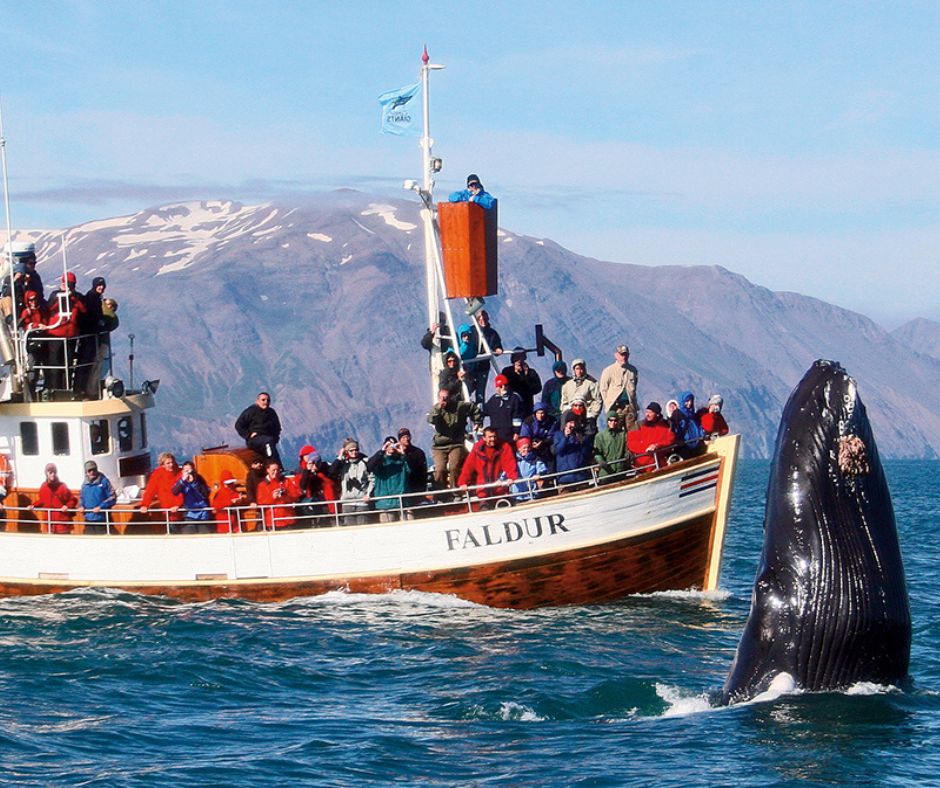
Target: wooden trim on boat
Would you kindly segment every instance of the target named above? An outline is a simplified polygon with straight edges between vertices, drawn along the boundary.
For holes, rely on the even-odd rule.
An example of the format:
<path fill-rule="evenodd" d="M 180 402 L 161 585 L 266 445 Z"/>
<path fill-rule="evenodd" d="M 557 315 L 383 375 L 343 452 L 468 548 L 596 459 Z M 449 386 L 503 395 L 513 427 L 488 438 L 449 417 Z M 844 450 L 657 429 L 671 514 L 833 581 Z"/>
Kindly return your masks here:
<path fill-rule="evenodd" d="M 716 590 L 718 586 L 724 546 L 724 541 L 728 520 L 740 439 L 740 435 L 734 434 L 718 438 L 711 443 L 711 450 L 722 459 L 719 469 L 719 478 L 716 490 L 716 508 L 710 542 L 706 573 L 702 586 L 703 590 L 710 591 Z"/>
<path fill-rule="evenodd" d="M 270 602 L 340 590 L 356 593 L 381 593 L 401 589 L 454 595 L 486 606 L 525 609 L 544 606 L 571 605 L 608 601 L 634 593 L 698 587 L 709 549 L 713 520 L 711 513 L 690 518 L 671 527 L 611 542 L 511 560 L 446 569 L 368 576 L 228 580 L 217 578 L 180 582 L 155 583 L 70 581 L 59 578 L 26 581 L 0 578 L 0 596 L 15 596 L 57 593 L 84 587 L 105 587 L 194 601 L 231 597 Z"/>

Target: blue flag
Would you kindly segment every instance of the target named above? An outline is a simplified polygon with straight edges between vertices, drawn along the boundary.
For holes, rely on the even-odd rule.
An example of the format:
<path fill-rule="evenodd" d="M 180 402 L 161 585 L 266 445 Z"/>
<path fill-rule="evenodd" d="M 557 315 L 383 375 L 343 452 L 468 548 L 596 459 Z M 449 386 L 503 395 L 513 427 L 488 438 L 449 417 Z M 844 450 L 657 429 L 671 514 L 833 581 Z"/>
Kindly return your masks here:
<path fill-rule="evenodd" d="M 396 90 L 389 91 L 378 96 L 382 111 L 382 132 L 395 135 L 420 135 L 419 112 L 416 104 L 412 103 L 420 88 L 420 83 L 415 83 Z"/>

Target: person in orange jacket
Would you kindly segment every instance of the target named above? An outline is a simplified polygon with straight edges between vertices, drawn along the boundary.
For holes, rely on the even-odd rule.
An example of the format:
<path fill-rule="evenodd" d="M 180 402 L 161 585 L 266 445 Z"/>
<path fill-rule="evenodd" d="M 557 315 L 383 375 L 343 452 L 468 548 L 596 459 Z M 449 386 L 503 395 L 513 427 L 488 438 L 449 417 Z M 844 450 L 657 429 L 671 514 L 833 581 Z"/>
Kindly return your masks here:
<path fill-rule="evenodd" d="M 168 510 L 167 516 L 170 521 L 176 521 L 182 519 L 182 514 L 179 510 L 184 501 L 182 493 L 177 494 L 172 491 L 174 486 L 181 476 L 181 470 L 173 454 L 165 451 L 158 456 L 158 466 L 152 473 L 143 492 L 140 510 L 145 515 L 156 499 L 158 508 Z"/>
<path fill-rule="evenodd" d="M 244 493 L 236 489 L 237 480 L 229 470 L 223 470 L 220 475 L 220 483 L 212 498 L 211 504 L 215 512 L 217 533 L 237 533 L 241 530 L 239 526 L 239 514 L 235 507 L 243 506 L 246 502 L 246 497 Z"/>
<path fill-rule="evenodd" d="M 635 456 L 634 467 L 642 471 L 654 470 L 658 459 L 660 465 L 664 459 L 667 449 L 675 443 L 675 436 L 667 421 L 662 416 L 662 406 L 654 401 L 647 404 L 644 421 L 639 422 L 638 428 L 627 433 L 627 447 Z"/>
<path fill-rule="evenodd" d="M 462 487 L 488 484 L 502 480 L 515 481 L 519 476 L 513 445 L 499 440 L 496 429 L 489 426 L 483 430 L 483 438 L 474 445 L 463 466 L 457 483 Z M 508 485 L 489 487 L 478 490 L 477 494 L 480 499 L 508 495 Z"/>
<path fill-rule="evenodd" d="M 45 479 L 38 492 L 38 500 L 29 506 L 30 510 L 41 508 L 44 521 L 43 528 L 44 532 L 59 534 L 70 533 L 73 528 L 72 521 L 73 513 L 78 503 L 76 497 L 62 481 L 57 477 L 57 468 L 55 464 L 50 463 L 45 466 Z"/>
<path fill-rule="evenodd" d="M 294 503 L 295 499 L 283 477 L 280 463 L 270 459 L 266 465 L 266 477 L 258 484 L 257 493 L 257 504 L 263 508 L 263 519 L 266 529 L 274 528 L 281 529 L 293 526 L 296 520 L 294 509 L 290 504 Z"/>

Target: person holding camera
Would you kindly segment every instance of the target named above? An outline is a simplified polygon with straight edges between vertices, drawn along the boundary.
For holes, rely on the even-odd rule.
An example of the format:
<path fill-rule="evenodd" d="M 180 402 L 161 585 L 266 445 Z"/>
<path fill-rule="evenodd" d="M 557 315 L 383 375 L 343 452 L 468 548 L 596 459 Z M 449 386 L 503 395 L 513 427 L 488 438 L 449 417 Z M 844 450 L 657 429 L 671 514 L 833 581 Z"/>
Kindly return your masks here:
<path fill-rule="evenodd" d="M 266 476 L 257 486 L 257 504 L 262 508 L 264 525 L 266 529 L 283 529 L 293 526 L 296 520 L 293 506 L 294 498 L 283 476 L 280 463 L 274 460 L 268 460 L 265 467 Z"/>
<path fill-rule="evenodd" d="M 204 478 L 196 472 L 193 461 L 186 461 L 182 464 L 180 476 L 173 486 L 171 491 L 175 494 L 183 496 L 183 505 L 186 509 L 184 518 L 185 522 L 180 529 L 180 533 L 187 534 L 206 534 L 215 531 L 210 526 L 213 514 L 210 502 L 210 492 L 209 487 Z"/>
<path fill-rule="evenodd" d="M 515 347 L 510 357 L 512 364 L 503 369 L 501 373 L 507 380 L 509 390 L 518 394 L 522 402 L 524 410 L 524 416 L 529 416 L 532 412 L 535 396 L 541 394 L 542 384 L 540 377 L 536 371 L 530 368 L 527 362 L 527 355 L 523 348 Z"/>
<path fill-rule="evenodd" d="M 591 462 L 592 454 L 592 445 L 590 439 L 586 437 L 581 422 L 575 413 L 568 413 L 565 417 L 563 428 L 561 433 L 555 440 L 557 484 L 560 487 L 578 484 L 590 478 L 591 472 L 587 469 Z"/>
<path fill-rule="evenodd" d="M 389 436 L 384 439 L 382 448 L 369 458 L 367 468 L 372 477 L 373 493 L 375 508 L 380 511 L 379 522 L 393 522 L 397 520 L 400 510 L 404 519 L 413 519 L 411 513 L 402 511 L 402 500 L 400 496 L 407 491 L 409 468 L 401 443 L 393 436 Z"/>
<path fill-rule="evenodd" d="M 465 446 L 468 422 L 472 421 L 476 430 L 482 429 L 483 416 L 480 407 L 474 402 L 459 401 L 445 388 L 439 388 L 438 400 L 427 417 L 428 422 L 434 427 L 435 433 L 432 440 L 432 456 L 434 464 L 433 478 L 435 489 L 455 488 L 463 464 L 467 456 L 467 450 Z"/>
<path fill-rule="evenodd" d="M 340 490 L 339 500 L 343 514 L 341 525 L 353 525 L 366 524 L 368 520 L 367 512 L 370 507 L 371 479 L 365 458 L 361 454 L 358 441 L 347 436 L 336 460 L 330 465 L 329 476 L 338 483 Z"/>

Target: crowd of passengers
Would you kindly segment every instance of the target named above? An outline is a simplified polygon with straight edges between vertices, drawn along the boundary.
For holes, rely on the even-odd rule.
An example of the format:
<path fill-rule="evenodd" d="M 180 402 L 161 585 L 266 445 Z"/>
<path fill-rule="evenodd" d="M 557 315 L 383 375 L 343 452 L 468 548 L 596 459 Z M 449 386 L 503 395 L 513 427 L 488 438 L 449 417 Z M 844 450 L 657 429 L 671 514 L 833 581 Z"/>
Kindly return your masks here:
<path fill-rule="evenodd" d="M 227 470 L 212 490 L 190 460 L 179 464 L 172 453 L 161 454 L 141 496 L 139 512 L 167 522 L 172 533 L 230 533 L 262 526 L 267 530 L 410 520 L 420 507 L 453 503 L 472 493 L 474 508 L 488 508 L 500 501 L 517 503 L 596 482 L 605 484 L 704 452 L 707 439 L 728 433 L 720 395 L 711 396 L 706 406 L 697 409 L 693 392 L 685 391 L 667 402 L 665 413 L 659 402 L 650 401 L 638 419 L 636 392 L 638 376 L 625 343 L 614 348 L 614 359 L 597 380 L 588 373 L 585 359 L 573 359 L 570 377 L 565 361 L 554 362 L 551 377 L 544 384 L 519 347 L 509 353 L 510 363 L 493 379 L 494 393 L 482 396 L 489 371 L 474 368 L 452 352 L 446 353 L 437 401 L 426 418 L 433 430 L 431 474 L 425 452 L 413 443 L 410 429 L 403 427 L 383 440 L 380 450 L 367 457 L 356 438 L 346 438 L 335 458 L 328 462 L 312 444 L 301 447 L 295 467 L 285 471 L 278 449 L 282 425 L 266 391 L 239 415 L 234 428 L 253 452 L 243 488 Z M 85 464 L 86 478 L 77 498 L 58 478 L 55 465 L 49 463 L 35 508 L 47 511 L 48 531 L 70 533 L 74 514 L 83 513 L 86 533 L 106 533 L 107 510 L 117 501 L 112 486 L 93 460 Z M 503 355 L 502 343 L 484 311 L 480 323 L 493 356 Z M 430 327 L 431 339 L 441 326 Z"/>
<path fill-rule="evenodd" d="M 31 243 L 13 243 L 12 254 L 14 261 L 10 278 L 5 278 L 0 293 L 0 313 L 9 327 L 15 322 L 20 332 L 29 332 L 26 346 L 30 371 L 30 385 L 34 394 L 41 388 L 52 390 L 70 390 L 78 399 L 94 399 L 98 397 L 102 366 L 110 354 L 110 333 L 118 327 L 117 301 L 104 295 L 108 284 L 102 276 L 93 277 L 90 287 L 84 294 L 80 292 L 76 275 L 70 271 L 59 278 L 58 288 L 47 297 L 41 277 L 36 268 L 35 246 Z"/>
<path fill-rule="evenodd" d="M 648 471 L 674 458 L 688 458 L 704 452 L 707 439 L 728 433 L 720 395 L 712 395 L 706 407 L 696 408 L 694 393 L 686 391 L 667 402 L 665 413 L 658 402 L 649 402 L 639 420 L 636 407 L 637 370 L 629 362 L 629 348 L 621 343 L 598 380 L 591 376 L 583 359 L 573 359 L 570 377 L 565 361 L 556 361 L 544 385 L 520 348 L 509 353 L 510 363 L 493 379 L 494 393 L 478 401 L 479 389 L 465 385 L 470 378 L 485 381 L 489 373 L 467 368 L 456 353 L 447 354 L 436 403 L 426 418 L 433 429 L 430 479 L 427 454 L 413 443 L 411 430 L 405 426 L 385 438 L 379 450 L 368 456 L 355 438 L 346 438 L 335 457 L 324 458 L 312 444 L 301 447 L 295 466 L 286 471 L 278 451 L 282 425 L 266 391 L 237 418 L 235 429 L 254 453 L 243 490 L 232 475 L 225 471 L 213 492 L 189 462 L 179 468 L 172 454 L 163 454 L 143 493 L 140 510 L 146 514 L 151 506 L 170 512 L 172 530 L 187 533 L 244 531 L 246 507 L 257 507 L 265 529 L 359 524 L 411 519 L 421 507 L 464 501 L 470 491 L 475 509 L 492 507 L 499 500 L 516 503 L 593 483 L 606 484 L 626 477 L 628 473 Z M 487 344 L 494 355 L 502 355 L 501 341 L 484 314 L 480 326 L 493 332 Z M 471 435 L 475 439 L 469 452 L 466 446 Z M 431 326 L 432 337 L 441 327 Z"/>

